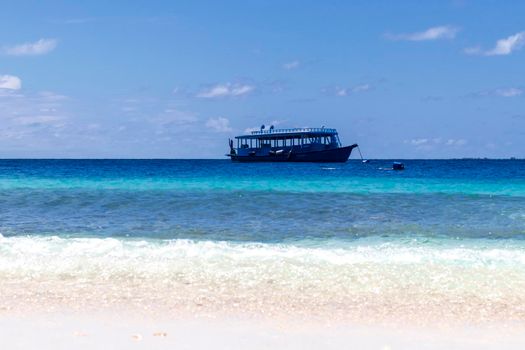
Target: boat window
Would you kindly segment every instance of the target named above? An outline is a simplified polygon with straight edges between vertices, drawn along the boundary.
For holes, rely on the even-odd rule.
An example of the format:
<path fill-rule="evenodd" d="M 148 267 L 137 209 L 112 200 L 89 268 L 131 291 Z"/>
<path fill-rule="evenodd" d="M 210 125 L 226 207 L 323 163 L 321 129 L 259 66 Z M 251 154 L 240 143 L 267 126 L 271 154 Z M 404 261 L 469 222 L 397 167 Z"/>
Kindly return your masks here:
<path fill-rule="evenodd" d="M 311 136 L 309 137 L 308 138 L 309 143 L 313 144 L 318 143 L 320 143 L 320 137 Z"/>

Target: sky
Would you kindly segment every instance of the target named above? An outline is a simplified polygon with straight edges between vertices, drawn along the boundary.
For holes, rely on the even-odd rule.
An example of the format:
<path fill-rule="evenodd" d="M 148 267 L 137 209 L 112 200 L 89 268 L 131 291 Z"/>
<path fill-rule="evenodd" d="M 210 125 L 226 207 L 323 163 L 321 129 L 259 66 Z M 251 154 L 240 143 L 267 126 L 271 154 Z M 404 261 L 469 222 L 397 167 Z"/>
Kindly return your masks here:
<path fill-rule="evenodd" d="M 223 158 L 228 149 L 228 139 L 264 124 L 279 128 L 327 126 L 337 128 L 343 144 L 358 143 L 366 158 L 398 158 L 525 157 L 525 1 L 305 1 L 53 1 L 18 1 L 0 2 L 0 158 Z"/>

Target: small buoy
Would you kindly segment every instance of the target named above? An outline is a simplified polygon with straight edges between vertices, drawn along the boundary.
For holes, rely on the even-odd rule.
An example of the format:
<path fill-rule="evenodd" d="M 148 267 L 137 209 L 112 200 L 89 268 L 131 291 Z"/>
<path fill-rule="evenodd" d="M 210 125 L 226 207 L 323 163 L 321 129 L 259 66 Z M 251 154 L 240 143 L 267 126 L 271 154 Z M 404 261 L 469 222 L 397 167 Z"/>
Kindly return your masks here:
<path fill-rule="evenodd" d="M 394 170 L 404 170 L 404 168 L 405 168 L 403 163 L 399 162 L 394 162 L 392 168 Z"/>
<path fill-rule="evenodd" d="M 362 162 L 363 163 L 368 163 L 371 161 L 367 159 L 363 159 Z"/>

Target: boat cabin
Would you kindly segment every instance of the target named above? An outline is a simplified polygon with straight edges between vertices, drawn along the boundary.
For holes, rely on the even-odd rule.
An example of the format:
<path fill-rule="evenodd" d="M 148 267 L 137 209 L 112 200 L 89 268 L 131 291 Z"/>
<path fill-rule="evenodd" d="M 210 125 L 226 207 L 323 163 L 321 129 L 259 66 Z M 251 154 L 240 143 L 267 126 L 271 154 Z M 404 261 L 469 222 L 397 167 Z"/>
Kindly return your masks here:
<path fill-rule="evenodd" d="M 248 135 L 239 136 L 235 137 L 237 143 L 236 154 L 240 156 L 245 155 L 256 154 L 267 155 L 269 151 L 282 152 L 290 152 L 291 150 L 304 151 L 308 150 L 313 151 L 330 149 L 340 147 L 341 145 L 336 129 L 324 128 L 295 128 L 291 129 L 276 129 L 253 131 Z"/>

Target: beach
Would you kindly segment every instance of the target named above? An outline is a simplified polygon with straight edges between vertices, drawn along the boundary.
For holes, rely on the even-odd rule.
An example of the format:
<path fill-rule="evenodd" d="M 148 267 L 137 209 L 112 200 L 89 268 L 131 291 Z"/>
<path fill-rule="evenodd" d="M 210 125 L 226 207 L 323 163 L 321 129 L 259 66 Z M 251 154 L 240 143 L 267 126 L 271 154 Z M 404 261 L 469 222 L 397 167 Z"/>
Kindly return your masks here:
<path fill-rule="evenodd" d="M 52 237 L 39 240 L 25 237 L 2 239 L 3 248 L 17 240 L 19 248 L 11 247 L 27 256 L 27 243 L 32 245 L 31 255 L 32 265 L 14 266 L 21 258 L 10 258 L 12 278 L 5 275 L 7 261 L 2 260 L 3 276 L 0 298 L 0 316 L 3 342 L 10 348 L 38 348 L 42 341 L 49 348 L 142 348 L 214 348 L 223 349 L 245 347 L 265 349 L 276 346 L 283 348 L 347 348 L 349 343 L 364 349 L 477 348 L 520 348 L 524 342 L 525 299 L 521 294 L 525 273 L 512 265 L 516 256 L 507 256 L 507 268 L 494 271 L 492 258 L 502 253 L 495 250 L 482 252 L 455 248 L 441 252 L 442 263 L 462 265 L 466 261 L 456 261 L 462 256 L 484 260 L 488 267 L 436 267 L 436 256 L 429 264 L 430 252 L 416 251 L 400 247 L 386 247 L 376 252 L 360 247 L 350 252 L 328 252 L 305 248 L 291 252 L 289 247 L 272 248 L 261 245 L 234 245 L 186 242 L 149 243 L 142 241 L 124 242 L 113 239 L 94 240 L 89 238 L 63 239 Z M 86 252 L 92 253 L 98 244 L 97 256 L 86 257 Z M 158 252 L 152 258 L 151 250 Z"/>
<path fill-rule="evenodd" d="M 494 325 L 487 327 L 476 327 L 468 326 L 451 328 L 395 327 L 366 326 L 356 324 L 322 325 L 291 322 L 286 323 L 247 319 L 212 318 L 158 319 L 141 318 L 114 314 L 80 314 L 60 313 L 2 317 L 0 323 L 2 330 L 2 347 L 12 349 L 38 349 L 42 348 L 55 349 L 91 349 L 95 348 L 114 349 L 174 349 L 235 349 L 240 348 L 263 349 L 277 348 L 296 349 L 345 349 L 351 347 L 386 350 L 391 349 L 521 349 L 525 340 L 522 329 L 511 329 Z"/>
<path fill-rule="evenodd" d="M 480 172 L 476 162 L 455 161 L 455 172 L 443 172 L 444 164 L 437 161 L 412 161 L 402 173 L 382 170 L 385 162 L 369 165 L 353 162 L 335 167 L 310 164 L 293 167 L 285 165 L 239 165 L 218 161 L 4 161 L 0 162 L 0 193 L 3 199 L 0 244 L 0 333 L 4 348 L 110 348 L 288 348 L 437 349 L 446 348 L 471 349 L 523 348 L 525 323 L 525 246 L 523 239 L 525 232 L 525 181 L 518 169 L 520 161 L 486 162 Z"/>

